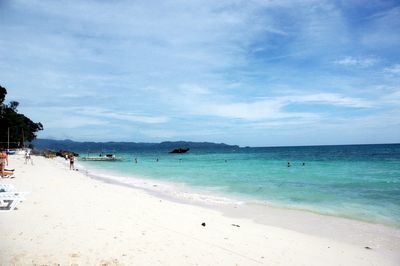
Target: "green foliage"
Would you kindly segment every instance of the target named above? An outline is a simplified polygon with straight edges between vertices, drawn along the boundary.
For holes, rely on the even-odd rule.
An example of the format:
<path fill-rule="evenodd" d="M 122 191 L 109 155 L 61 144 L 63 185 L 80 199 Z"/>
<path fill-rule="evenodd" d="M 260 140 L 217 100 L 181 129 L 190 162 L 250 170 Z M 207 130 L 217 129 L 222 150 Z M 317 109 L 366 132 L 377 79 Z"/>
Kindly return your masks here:
<path fill-rule="evenodd" d="M 22 141 L 26 141 L 30 142 L 36 138 L 36 133 L 41 130 L 43 130 L 43 125 L 40 123 L 36 123 L 24 115 L 19 113 L 17 109 L 19 105 L 19 103 L 15 101 L 10 102 L 9 104 L 5 104 L 4 102 L 7 91 L 4 87 L 0 86 L 0 146 L 6 147 L 8 138 L 8 130 L 9 132 L 10 147 L 17 147 L 22 145 Z"/>
<path fill-rule="evenodd" d="M 5 96 L 7 93 L 6 89 L 4 87 L 0 86 L 0 105 L 2 105 L 5 99 Z"/>

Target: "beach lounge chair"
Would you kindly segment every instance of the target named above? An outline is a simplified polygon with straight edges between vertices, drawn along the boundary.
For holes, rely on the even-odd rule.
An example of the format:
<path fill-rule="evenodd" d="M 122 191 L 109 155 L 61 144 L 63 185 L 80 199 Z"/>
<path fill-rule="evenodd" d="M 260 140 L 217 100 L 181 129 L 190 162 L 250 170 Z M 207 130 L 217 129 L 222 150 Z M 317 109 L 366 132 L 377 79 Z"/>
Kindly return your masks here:
<path fill-rule="evenodd" d="M 15 208 L 21 201 L 25 200 L 25 195 L 29 193 L 23 192 L 0 192 L 0 212 L 5 211 L 10 211 L 15 209 Z"/>
<path fill-rule="evenodd" d="M 11 184 L 0 184 L 0 192 L 11 192 L 15 191 L 15 187 Z"/>
<path fill-rule="evenodd" d="M 14 169 L 10 170 L 6 169 L 5 168 L 3 174 L 5 174 L 1 177 L 5 178 L 7 177 L 10 178 L 15 178 L 14 173 Z"/>

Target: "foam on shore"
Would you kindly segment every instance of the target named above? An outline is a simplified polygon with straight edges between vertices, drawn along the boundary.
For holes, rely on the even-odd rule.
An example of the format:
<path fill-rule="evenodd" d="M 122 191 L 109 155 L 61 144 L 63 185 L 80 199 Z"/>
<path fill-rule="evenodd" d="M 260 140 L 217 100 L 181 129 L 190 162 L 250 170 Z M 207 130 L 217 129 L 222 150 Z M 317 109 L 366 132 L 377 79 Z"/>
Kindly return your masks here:
<path fill-rule="evenodd" d="M 84 172 L 90 177 L 105 182 L 141 189 L 157 197 L 180 203 L 202 206 L 214 209 L 220 211 L 226 216 L 251 219 L 258 223 L 274 226 L 281 227 L 303 233 L 326 237 L 340 241 L 354 244 L 363 243 L 377 247 L 385 247 L 390 249 L 395 242 L 400 249 L 400 230 L 383 224 L 367 222 L 358 220 L 351 217 L 339 217 L 333 213 L 329 215 L 309 211 L 308 209 L 300 210 L 254 200 L 229 196 L 223 196 L 217 188 L 214 192 L 209 188 L 202 190 L 198 188 L 190 187 L 181 183 L 175 183 L 153 179 L 148 179 L 130 175 L 126 176 L 114 172 L 78 164 L 79 169 Z"/>

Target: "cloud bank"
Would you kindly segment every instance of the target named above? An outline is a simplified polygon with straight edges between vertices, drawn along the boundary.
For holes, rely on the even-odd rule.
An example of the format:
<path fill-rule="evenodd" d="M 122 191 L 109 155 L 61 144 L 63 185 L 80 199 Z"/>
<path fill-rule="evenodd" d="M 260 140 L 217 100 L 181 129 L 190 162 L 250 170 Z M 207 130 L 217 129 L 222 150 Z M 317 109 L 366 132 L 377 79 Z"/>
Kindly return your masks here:
<path fill-rule="evenodd" d="M 8 100 L 21 101 L 21 111 L 46 126 L 40 137 L 69 138 L 79 140 L 113 140 L 136 141 L 188 140 L 225 142 L 243 145 L 288 145 L 399 142 L 400 125 L 393 118 L 399 113 L 400 55 L 397 49 L 400 45 L 400 7 L 396 1 L 352 1 L 341 3 L 320 0 L 274 1 L 255 0 L 247 1 L 107 1 L 38 1 L 17 0 L 1 2 L 0 10 L 0 84 L 9 90 Z"/>

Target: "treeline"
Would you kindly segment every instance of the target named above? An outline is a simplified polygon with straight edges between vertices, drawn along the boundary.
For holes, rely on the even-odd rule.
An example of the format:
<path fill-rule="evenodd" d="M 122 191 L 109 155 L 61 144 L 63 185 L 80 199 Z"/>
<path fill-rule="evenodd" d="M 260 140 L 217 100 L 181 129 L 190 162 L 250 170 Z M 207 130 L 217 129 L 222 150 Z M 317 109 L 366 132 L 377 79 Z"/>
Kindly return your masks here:
<path fill-rule="evenodd" d="M 0 147 L 7 148 L 8 142 L 9 140 L 9 147 L 14 148 L 23 147 L 24 142 L 30 142 L 34 140 L 38 131 L 43 130 L 43 126 L 40 122 L 38 123 L 33 122 L 30 118 L 26 117 L 25 115 L 18 112 L 19 103 L 15 101 L 12 101 L 7 104 L 4 102 L 7 94 L 6 88 L 0 86 Z"/>

